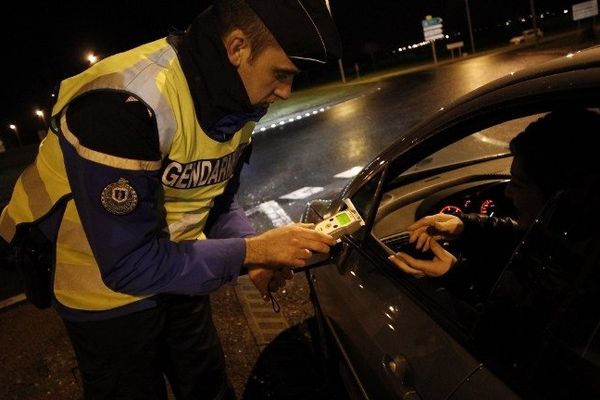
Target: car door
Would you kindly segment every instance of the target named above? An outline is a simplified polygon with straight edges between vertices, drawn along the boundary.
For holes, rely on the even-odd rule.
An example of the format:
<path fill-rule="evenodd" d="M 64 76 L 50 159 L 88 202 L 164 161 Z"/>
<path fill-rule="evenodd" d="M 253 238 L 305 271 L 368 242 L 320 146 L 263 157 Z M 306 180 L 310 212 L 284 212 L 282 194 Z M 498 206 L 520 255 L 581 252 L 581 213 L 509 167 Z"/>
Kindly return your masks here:
<path fill-rule="evenodd" d="M 378 266 L 373 258 L 351 244 L 342 275 L 334 266 L 321 269 L 314 277 L 313 284 L 320 297 L 320 305 L 348 358 L 368 398 L 373 399 L 390 399 L 411 398 L 434 399 L 448 398 L 460 384 L 479 369 L 479 362 L 473 358 L 449 335 L 416 304 L 408 288 L 390 277 Z"/>
<path fill-rule="evenodd" d="M 371 235 L 359 232 L 354 237 L 346 238 L 343 254 L 336 257 L 336 264 L 315 270 L 312 275 L 313 289 L 319 299 L 319 306 L 340 347 L 352 374 L 362 392 L 358 398 L 382 399 L 407 398 L 437 399 L 450 397 L 459 385 L 480 369 L 480 363 L 475 359 L 442 327 L 430 316 L 427 303 L 420 300 L 421 295 L 415 287 L 415 279 L 399 273 L 390 267 L 387 255 Z M 369 182 L 352 200 L 364 216 L 377 188 L 378 177 Z M 507 398 L 501 390 L 502 398 Z"/>

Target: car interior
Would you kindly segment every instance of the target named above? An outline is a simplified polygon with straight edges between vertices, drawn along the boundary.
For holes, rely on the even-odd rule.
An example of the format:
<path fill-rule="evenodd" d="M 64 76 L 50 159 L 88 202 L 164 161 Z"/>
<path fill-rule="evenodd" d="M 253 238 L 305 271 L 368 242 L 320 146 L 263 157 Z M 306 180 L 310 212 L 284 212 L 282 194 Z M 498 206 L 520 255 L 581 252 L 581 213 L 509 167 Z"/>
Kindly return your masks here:
<path fill-rule="evenodd" d="M 600 393 L 600 383 L 593 383 L 600 369 L 599 311 L 600 298 L 599 238 L 589 235 L 593 228 L 572 221 L 588 220 L 582 210 L 590 211 L 590 199 L 600 200 L 597 191 L 599 179 L 595 176 L 591 182 L 585 182 L 549 202 L 513 252 L 503 254 L 495 249 L 493 243 L 483 241 L 468 246 L 459 239 L 441 244 L 459 259 L 457 266 L 441 278 L 417 278 L 404 273 L 387 260 L 385 267 L 393 277 L 409 285 L 418 293 L 417 301 L 491 369 L 521 394 L 541 393 L 538 385 L 550 378 L 568 380 L 568 393 Z M 516 211 L 504 192 L 510 178 L 511 156 L 508 147 L 509 140 L 542 114 L 536 114 L 501 123 L 474 133 L 422 160 L 394 179 L 382 194 L 371 233 L 382 257 L 402 250 L 416 257 L 433 258 L 431 253 L 417 251 L 408 241 L 407 226 L 424 216 L 439 213 L 455 214 L 476 213 L 492 216 L 516 218 Z M 575 209 L 582 218 L 573 218 Z"/>

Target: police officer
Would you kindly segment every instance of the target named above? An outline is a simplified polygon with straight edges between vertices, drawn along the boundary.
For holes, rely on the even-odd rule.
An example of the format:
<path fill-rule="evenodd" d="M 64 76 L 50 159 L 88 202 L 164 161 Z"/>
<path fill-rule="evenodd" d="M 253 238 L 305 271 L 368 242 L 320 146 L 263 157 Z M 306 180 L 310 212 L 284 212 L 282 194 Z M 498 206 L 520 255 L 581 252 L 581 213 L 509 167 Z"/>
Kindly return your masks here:
<path fill-rule="evenodd" d="M 339 56 L 341 42 L 323 0 L 216 0 L 183 34 L 169 36 L 107 58 L 78 75 L 62 81 L 51 121 L 51 133 L 44 141 L 35 162 L 24 171 L 0 220 L 0 235 L 11 244 L 33 226 L 55 245 L 51 303 L 62 317 L 75 350 L 87 399 L 166 399 L 164 373 L 178 399 L 218 399 L 235 397 L 226 377 L 223 352 L 211 318 L 208 293 L 235 280 L 244 268 L 263 296 L 285 284 L 291 268 L 304 265 L 313 252 L 328 253 L 334 238 L 314 231 L 309 225 L 293 224 L 256 234 L 235 199 L 242 165 L 249 160 L 254 123 L 264 115 L 272 101 L 289 98 L 293 78 L 304 66 L 320 64 Z"/>

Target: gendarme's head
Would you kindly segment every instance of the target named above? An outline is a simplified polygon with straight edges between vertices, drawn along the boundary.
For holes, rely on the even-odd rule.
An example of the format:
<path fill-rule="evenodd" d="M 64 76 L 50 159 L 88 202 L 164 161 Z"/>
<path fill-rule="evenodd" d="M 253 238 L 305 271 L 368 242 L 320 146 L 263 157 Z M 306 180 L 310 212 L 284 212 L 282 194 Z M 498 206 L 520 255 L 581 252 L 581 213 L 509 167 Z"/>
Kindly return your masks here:
<path fill-rule="evenodd" d="M 237 69 L 252 106 L 267 106 L 277 99 L 287 99 L 290 95 L 293 78 L 301 69 L 309 66 L 322 64 L 341 57 L 341 45 L 338 33 L 328 10 L 323 0 L 216 0 L 214 6 L 217 17 L 220 23 L 221 36 L 230 62 Z"/>

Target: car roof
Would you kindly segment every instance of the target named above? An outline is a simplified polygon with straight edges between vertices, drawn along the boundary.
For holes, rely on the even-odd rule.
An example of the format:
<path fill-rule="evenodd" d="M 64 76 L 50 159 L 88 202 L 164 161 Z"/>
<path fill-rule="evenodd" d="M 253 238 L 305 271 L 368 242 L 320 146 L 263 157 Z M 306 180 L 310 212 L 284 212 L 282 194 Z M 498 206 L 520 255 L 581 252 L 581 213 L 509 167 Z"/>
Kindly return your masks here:
<path fill-rule="evenodd" d="M 520 106 L 526 104 L 541 103 L 550 104 L 564 102 L 567 106 L 572 96 L 583 91 L 600 99 L 596 93 L 600 93 L 600 45 L 569 54 L 531 67 L 516 71 L 482 86 L 468 93 L 439 110 L 427 119 L 415 126 L 371 161 L 342 192 L 342 198 L 352 193 L 374 174 L 385 168 L 387 164 L 399 158 L 404 162 L 411 162 L 410 157 L 403 157 L 404 152 L 415 144 L 422 142 L 442 130 L 467 119 L 474 119 L 481 115 L 482 120 L 489 113 L 499 113 L 503 110 L 517 112 Z"/>
<path fill-rule="evenodd" d="M 482 86 L 465 95 L 449 106 L 467 101 L 472 98 L 478 97 L 488 93 L 496 91 L 500 88 L 518 84 L 526 81 L 530 81 L 542 77 L 549 77 L 567 72 L 595 68 L 600 68 L 600 45 L 592 47 L 565 55 L 565 56 L 553 59 L 535 66 L 516 71 Z"/>

